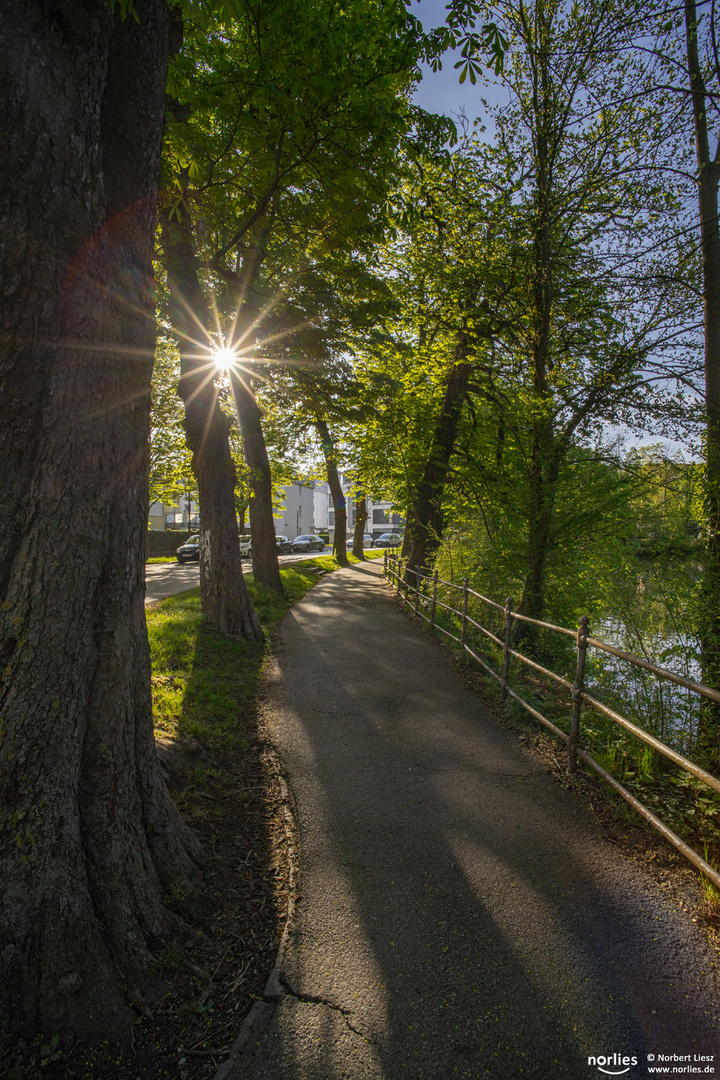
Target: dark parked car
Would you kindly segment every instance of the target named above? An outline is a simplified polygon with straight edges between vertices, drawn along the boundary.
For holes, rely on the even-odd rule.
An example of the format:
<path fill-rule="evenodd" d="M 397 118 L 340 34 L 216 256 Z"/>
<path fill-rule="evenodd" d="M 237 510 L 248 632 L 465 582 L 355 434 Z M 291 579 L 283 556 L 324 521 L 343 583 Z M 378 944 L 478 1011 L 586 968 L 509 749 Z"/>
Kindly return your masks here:
<path fill-rule="evenodd" d="M 194 560 L 199 561 L 199 548 L 200 540 L 199 535 L 191 537 L 182 545 L 177 549 L 176 553 L 177 561 L 181 563 Z"/>
<path fill-rule="evenodd" d="M 276 535 L 276 544 L 278 553 L 291 553 L 293 550 L 293 544 L 287 536 L 283 535 Z"/>
<path fill-rule="evenodd" d="M 387 532 L 387 533 L 382 534 L 374 539 L 374 547 L 394 547 L 399 546 L 402 542 L 402 536 L 398 533 Z"/>
<path fill-rule="evenodd" d="M 292 543 L 293 551 L 300 552 L 308 552 L 313 550 L 324 551 L 325 543 L 320 536 L 307 534 L 296 537 Z"/>

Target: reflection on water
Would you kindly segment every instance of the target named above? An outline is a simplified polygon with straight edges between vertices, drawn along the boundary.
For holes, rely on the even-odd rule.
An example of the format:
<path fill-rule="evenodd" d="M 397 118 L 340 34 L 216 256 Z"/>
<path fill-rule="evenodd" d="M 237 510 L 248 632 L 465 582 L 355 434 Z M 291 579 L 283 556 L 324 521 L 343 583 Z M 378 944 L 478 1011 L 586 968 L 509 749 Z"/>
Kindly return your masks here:
<path fill-rule="evenodd" d="M 598 650 L 588 649 L 585 683 L 588 691 L 680 752 L 689 755 L 695 745 L 701 703 L 701 699 L 691 691 Z M 621 619 L 608 617 L 594 622 L 591 632 L 593 636 L 686 678 L 701 681 L 698 640 L 693 635 L 669 632 L 665 620 L 654 618 L 655 626 L 641 631 L 624 623 Z"/>

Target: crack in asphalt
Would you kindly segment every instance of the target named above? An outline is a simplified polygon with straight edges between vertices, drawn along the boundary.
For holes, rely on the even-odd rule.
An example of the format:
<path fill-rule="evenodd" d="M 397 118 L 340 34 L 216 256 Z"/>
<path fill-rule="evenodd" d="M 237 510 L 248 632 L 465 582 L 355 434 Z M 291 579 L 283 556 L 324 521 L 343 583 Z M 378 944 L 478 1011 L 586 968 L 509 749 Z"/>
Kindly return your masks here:
<path fill-rule="evenodd" d="M 288 995 L 305 1004 L 321 1005 L 341 1014 L 348 1029 L 369 1044 L 376 1045 L 375 1041 L 366 1034 L 358 1029 L 350 1022 L 349 1017 L 352 1013 L 352 1010 L 341 1006 L 324 998 L 307 994 L 303 994 L 296 990 L 291 986 L 283 975 L 280 975 L 280 982 Z"/>

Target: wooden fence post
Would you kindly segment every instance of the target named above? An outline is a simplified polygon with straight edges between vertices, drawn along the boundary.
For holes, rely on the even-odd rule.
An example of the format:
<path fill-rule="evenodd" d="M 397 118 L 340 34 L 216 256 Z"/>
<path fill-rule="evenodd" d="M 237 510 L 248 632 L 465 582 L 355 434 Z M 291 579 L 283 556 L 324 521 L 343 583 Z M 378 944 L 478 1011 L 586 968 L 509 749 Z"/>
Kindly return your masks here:
<path fill-rule="evenodd" d="M 430 629 L 434 628 L 435 622 L 437 598 L 437 594 L 439 573 L 436 568 L 433 575 L 433 589 L 431 605 L 430 622 Z"/>
<path fill-rule="evenodd" d="M 464 645 L 466 641 L 467 613 L 468 609 L 468 597 L 469 581 L 468 577 L 464 577 L 463 594 L 463 612 L 462 619 L 461 642 Z"/>
<path fill-rule="evenodd" d="M 383 575 L 387 581 L 388 579 L 388 550 L 389 549 L 385 548 L 384 553 L 384 566 Z"/>
<path fill-rule="evenodd" d="M 587 639 L 589 635 L 589 620 L 587 616 L 582 616 L 577 633 L 577 660 L 575 680 L 572 689 L 572 697 L 573 707 L 568 745 L 568 761 L 567 770 L 569 774 L 575 773 L 577 766 L 577 750 L 579 743 L 580 720 L 582 704 L 582 699 L 581 695 L 584 688 L 584 677 L 587 647 Z"/>
<path fill-rule="evenodd" d="M 504 654 L 501 683 L 502 689 L 501 700 L 504 701 L 507 695 L 507 691 L 509 684 L 509 675 L 511 658 L 512 638 L 512 628 L 513 618 L 512 614 L 513 606 L 513 601 L 511 597 L 507 597 L 505 607 L 505 640 L 503 654 Z"/>

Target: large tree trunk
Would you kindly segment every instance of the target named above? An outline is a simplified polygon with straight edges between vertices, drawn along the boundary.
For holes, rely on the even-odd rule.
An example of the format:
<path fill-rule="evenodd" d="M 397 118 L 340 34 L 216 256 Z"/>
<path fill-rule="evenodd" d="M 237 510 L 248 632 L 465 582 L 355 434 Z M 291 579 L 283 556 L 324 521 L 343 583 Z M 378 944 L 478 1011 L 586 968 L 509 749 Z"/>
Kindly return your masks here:
<path fill-rule="evenodd" d="M 523 593 L 519 609 L 521 613 L 532 618 L 540 619 L 544 618 L 547 561 L 551 549 L 552 521 L 563 454 L 559 446 L 554 446 L 552 429 L 548 425 L 542 433 L 544 438 L 537 437 L 533 440 L 528 480 L 529 486 L 527 565 Z M 525 632 L 526 626 L 518 631 L 523 636 L 534 636 Z"/>
<path fill-rule="evenodd" d="M 366 496 L 364 492 L 358 492 L 355 499 L 356 514 L 353 537 L 353 544 L 352 553 L 359 561 L 365 561 L 364 548 L 364 537 L 368 513 Z"/>
<path fill-rule="evenodd" d="M 545 111 L 548 97 L 546 64 L 547 57 L 543 50 L 537 79 L 540 90 L 534 99 L 535 115 L 535 226 L 533 280 L 533 332 L 531 361 L 532 397 L 529 419 L 530 429 L 530 448 L 528 466 L 528 481 L 529 491 L 527 567 L 520 612 L 532 618 L 542 619 L 545 600 L 545 574 L 549 547 L 551 523 L 559 473 L 559 461 L 554 452 L 553 403 L 552 392 L 548 382 L 548 359 L 553 301 L 549 148 L 549 141 Z M 527 624 L 521 624 L 519 633 L 525 636 L 533 636 Z"/>
<path fill-rule="evenodd" d="M 231 384 L 242 435 L 246 462 L 248 466 L 250 491 L 249 510 L 252 538 L 254 580 L 282 597 L 284 591 L 279 569 L 272 496 L 272 479 L 259 406 L 252 390 L 241 371 L 230 371 Z"/>
<path fill-rule="evenodd" d="M 472 364 L 468 361 L 469 349 L 466 335 L 461 332 L 455 349 L 454 362 L 448 373 L 442 405 L 436 421 L 430 446 L 422 477 L 415 494 L 411 499 L 411 509 L 406 528 L 410 536 L 407 567 L 408 579 L 412 585 L 415 579 L 414 570 L 429 565 L 442 541 L 444 522 L 442 502 L 462 412 L 463 405 L 472 371 Z"/>
<path fill-rule="evenodd" d="M 155 330 L 151 264 L 168 44 L 167 7 L 163 0 L 135 0 L 138 18 L 121 21 L 105 1 L 8 0 L 0 21 L 0 115 L 4 136 L 1 187 L 4 256 L 0 311 L 3 339 L 1 362 L 0 489 L 3 493 L 3 528 L 0 532 L 0 958 L 0 1010 L 10 1034 L 55 1033 L 113 1039 L 128 1036 L 133 1020 L 124 989 L 151 987 L 151 951 L 175 922 L 162 903 L 165 888 L 193 882 L 202 852 L 181 821 L 159 776 L 152 729 L 149 655 L 143 608 L 150 386 Z"/>
<path fill-rule="evenodd" d="M 186 214 L 180 221 L 170 218 L 168 207 L 161 206 L 163 261 L 168 277 L 173 325 L 178 335 L 181 360 L 181 379 L 178 391 L 185 404 L 185 426 L 188 445 L 192 452 L 200 505 L 200 583 L 202 610 L 209 622 L 226 633 L 238 635 L 250 641 L 263 641 L 263 633 L 247 591 L 243 575 L 235 503 L 236 474 L 229 443 L 229 421 L 221 409 L 215 384 L 215 369 L 210 359 L 209 330 L 212 324 L 211 314 L 199 280 L 189 219 Z"/>
<path fill-rule="evenodd" d="M 333 553 L 338 563 L 343 566 L 349 566 L 347 555 L 347 510 L 346 501 L 339 478 L 334 443 L 326 422 L 320 417 L 316 415 L 316 427 L 325 459 L 327 480 L 334 503 L 334 520 Z"/>
<path fill-rule="evenodd" d="M 704 562 L 704 598 L 701 630 L 703 682 L 720 689 L 720 240 L 718 206 L 718 187 L 720 179 L 719 149 L 711 156 L 707 123 L 708 98 L 698 54 L 696 0 L 685 0 L 685 26 L 698 166 L 698 192 L 702 250 L 705 341 L 706 482 L 706 556 Z M 699 737 L 717 762 L 720 758 L 720 710 L 715 704 L 705 703 Z"/>

